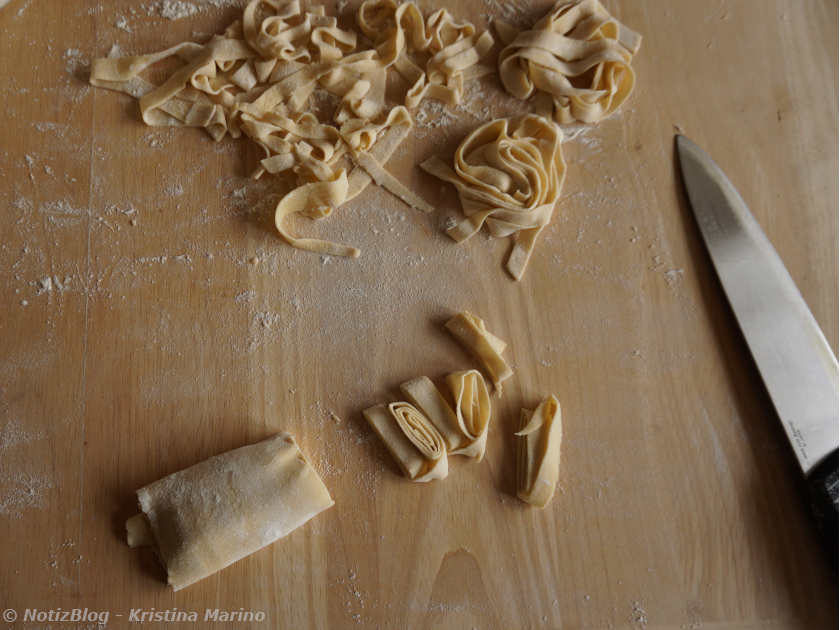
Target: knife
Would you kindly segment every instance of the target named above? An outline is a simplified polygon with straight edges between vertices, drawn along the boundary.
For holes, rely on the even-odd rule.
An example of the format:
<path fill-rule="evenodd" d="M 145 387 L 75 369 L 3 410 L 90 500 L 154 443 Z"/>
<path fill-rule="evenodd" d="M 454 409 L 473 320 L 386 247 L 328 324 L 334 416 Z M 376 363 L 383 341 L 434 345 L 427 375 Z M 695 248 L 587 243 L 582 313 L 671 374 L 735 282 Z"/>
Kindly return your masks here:
<path fill-rule="evenodd" d="M 783 263 L 736 189 L 717 165 L 702 149 L 682 135 L 676 135 L 676 149 L 683 181 L 694 216 L 719 279 L 807 482 L 813 511 L 825 542 L 836 561 L 838 536 L 838 363 L 828 343 Z"/>

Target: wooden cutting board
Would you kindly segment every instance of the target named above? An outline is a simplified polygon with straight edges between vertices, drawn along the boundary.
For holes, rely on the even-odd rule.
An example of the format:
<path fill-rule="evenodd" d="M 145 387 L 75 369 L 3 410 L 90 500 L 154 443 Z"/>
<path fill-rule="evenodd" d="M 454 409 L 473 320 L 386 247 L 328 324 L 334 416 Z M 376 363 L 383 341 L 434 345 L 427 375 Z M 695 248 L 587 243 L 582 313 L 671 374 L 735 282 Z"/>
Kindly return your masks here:
<path fill-rule="evenodd" d="M 299 221 L 295 229 L 361 247 L 358 261 L 319 257 L 286 247 L 271 229 L 276 184 L 246 179 L 258 154 L 243 142 L 214 143 L 200 131 L 155 129 L 142 126 L 134 100 L 84 84 L 87 63 L 117 43 L 125 53 L 149 52 L 221 30 L 238 12 L 230 3 L 188 0 L 196 14 L 176 21 L 159 17 L 162 5 L 125 0 L 13 0 L 0 11 L 0 90 L 4 114 L 0 134 L 0 297 L 0 610 L 79 608 L 110 612 L 109 627 L 127 627 L 130 609 L 264 611 L 266 622 L 223 627 L 296 628 L 836 628 L 838 586 L 812 530 L 795 463 L 709 264 L 676 176 L 672 135 L 681 130 L 711 153 L 732 179 L 775 245 L 836 352 L 838 308 L 837 3 L 829 1 L 607 2 L 610 11 L 646 38 L 636 59 L 637 89 L 620 113 L 564 145 L 569 168 L 563 198 L 521 284 L 512 282 L 501 268 L 509 243 L 480 237 L 458 246 L 439 231 L 439 222 L 458 210 L 455 193 L 415 167 L 433 153 L 449 159 L 463 135 L 489 117 L 522 110 L 490 81 L 470 92 L 463 106 L 446 114 L 431 108 L 388 168 L 441 209 L 428 218 L 373 188 L 323 222 Z M 151 553 L 126 548 L 121 524 L 134 512 L 134 489 L 209 456 L 261 439 L 282 428 L 295 434 L 332 493 L 337 505 L 286 539 L 178 594 L 169 590 Z M 508 356 L 516 372 L 495 406 L 486 459 L 477 466 L 454 459 L 446 481 L 422 485 L 405 482 L 359 414 L 366 405 L 391 398 L 399 382 L 422 373 L 436 378 L 472 363 L 441 329 L 441 320 L 465 307 L 484 317 L 492 331 L 510 342 Z M 563 402 L 565 439 L 560 487 L 549 509 L 529 509 L 512 497 L 512 430 L 520 406 L 532 406 L 548 392 Z M 543 0 L 521 8 L 493 0 L 464 0 L 449 7 L 457 16 L 481 21 L 496 15 L 527 24 L 551 5 Z"/>

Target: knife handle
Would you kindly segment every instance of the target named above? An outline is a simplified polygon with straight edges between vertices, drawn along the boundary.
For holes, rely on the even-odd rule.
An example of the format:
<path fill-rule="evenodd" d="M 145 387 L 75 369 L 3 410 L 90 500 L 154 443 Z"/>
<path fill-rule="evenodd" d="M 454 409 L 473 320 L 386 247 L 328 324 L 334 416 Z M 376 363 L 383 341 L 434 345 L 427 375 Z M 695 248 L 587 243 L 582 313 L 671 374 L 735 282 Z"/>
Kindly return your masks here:
<path fill-rule="evenodd" d="M 838 533 L 838 451 L 836 450 L 822 461 L 817 467 L 812 470 L 807 479 L 812 509 L 826 550 L 831 554 L 831 563 L 837 571 Z"/>

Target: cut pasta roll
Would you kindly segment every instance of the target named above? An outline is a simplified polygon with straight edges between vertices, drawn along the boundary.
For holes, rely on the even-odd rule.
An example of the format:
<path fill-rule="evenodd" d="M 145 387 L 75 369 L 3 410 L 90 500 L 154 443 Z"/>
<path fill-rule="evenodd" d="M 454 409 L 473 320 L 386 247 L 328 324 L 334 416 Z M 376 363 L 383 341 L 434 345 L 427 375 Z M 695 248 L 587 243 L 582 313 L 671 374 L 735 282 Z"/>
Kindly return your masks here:
<path fill-rule="evenodd" d="M 362 414 L 380 438 L 403 472 L 410 480 L 417 482 L 424 482 L 445 478 L 448 473 L 447 452 L 445 442 L 438 431 L 425 415 L 407 402 L 396 402 L 388 405 L 380 404 L 364 410 Z"/>
<path fill-rule="evenodd" d="M 523 501 L 538 507 L 545 507 L 552 498 L 559 476 L 560 449 L 562 440 L 562 429 L 561 410 L 558 400 L 552 395 L 546 399 L 533 411 L 523 409 L 520 418 L 521 429 L 516 433 L 516 476 L 517 496 Z"/>
<path fill-rule="evenodd" d="M 456 422 L 462 436 L 461 445 L 450 453 L 474 458 L 478 463 L 484 457 L 491 410 L 490 397 L 483 377 L 479 371 L 474 369 L 450 374 L 445 378 L 454 398 Z"/>
<path fill-rule="evenodd" d="M 487 329 L 483 320 L 467 311 L 465 311 L 456 315 L 446 322 L 445 327 L 479 362 L 492 381 L 497 394 L 501 394 L 501 384 L 514 373 L 501 355 L 507 345 L 504 341 L 494 335 Z"/>
<path fill-rule="evenodd" d="M 400 390 L 413 405 L 420 409 L 436 428 L 446 444 L 447 450 L 451 453 L 461 447 L 462 435 L 459 430 L 456 416 L 449 404 L 431 380 L 425 375 L 405 382 L 400 385 Z"/>

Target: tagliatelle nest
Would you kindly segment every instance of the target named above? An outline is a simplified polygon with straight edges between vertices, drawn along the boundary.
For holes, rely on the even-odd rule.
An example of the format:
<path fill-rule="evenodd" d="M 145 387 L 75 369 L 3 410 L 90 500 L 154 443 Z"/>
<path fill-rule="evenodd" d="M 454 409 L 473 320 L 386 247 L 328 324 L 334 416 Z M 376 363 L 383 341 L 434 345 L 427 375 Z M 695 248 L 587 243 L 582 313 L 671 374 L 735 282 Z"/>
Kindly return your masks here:
<path fill-rule="evenodd" d="M 350 246 L 293 236 L 285 225 L 285 217 L 296 212 L 319 219 L 363 191 L 372 179 L 409 204 L 427 212 L 433 208 L 382 168 L 413 126 L 410 111 L 428 97 L 454 104 L 460 102 L 465 81 L 493 71 L 490 67 L 477 65 L 492 47 L 493 39 L 488 33 L 476 34 L 473 24 L 456 21 L 444 8 L 425 17 L 411 1 L 398 6 L 391 0 L 365 0 L 357 11 L 357 24 L 375 47 L 360 49 L 357 32 L 339 28 L 336 18 L 326 15 L 322 6 L 303 11 L 298 0 L 250 0 L 240 18 L 204 45 L 187 42 L 154 54 L 98 59 L 93 62 L 90 83 L 139 97 L 142 117 L 146 125 L 202 127 L 216 140 L 246 135 L 261 147 L 265 155 L 253 176 L 293 174 L 298 185 L 278 203 L 274 218 L 279 233 L 291 246 L 326 254 L 357 256 L 360 251 Z M 141 76 L 151 65 L 172 58 L 182 63 L 161 85 L 154 85 Z M 340 101 L 326 123 L 312 113 L 312 97 L 318 91 L 328 92 Z M 387 73 L 394 71 L 409 84 L 402 104 L 388 103 L 385 96 Z"/>

